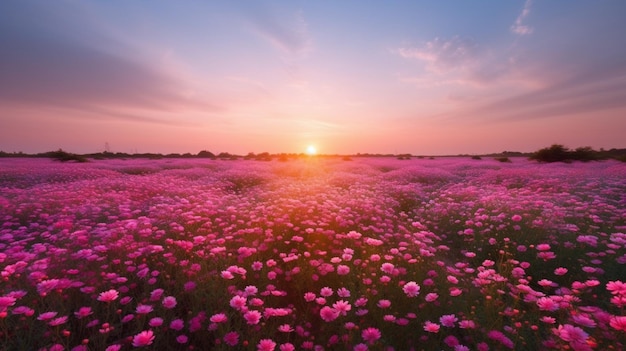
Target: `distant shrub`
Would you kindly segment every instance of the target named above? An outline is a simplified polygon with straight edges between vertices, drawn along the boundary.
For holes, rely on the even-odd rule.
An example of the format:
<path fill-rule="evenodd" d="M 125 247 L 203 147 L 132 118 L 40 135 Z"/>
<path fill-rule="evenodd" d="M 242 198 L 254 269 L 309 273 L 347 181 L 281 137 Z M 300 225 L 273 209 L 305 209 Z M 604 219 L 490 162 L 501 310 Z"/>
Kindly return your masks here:
<path fill-rule="evenodd" d="M 212 152 L 205 150 L 201 150 L 197 155 L 197 157 L 202 158 L 206 158 L 215 159 L 216 157 Z"/>
<path fill-rule="evenodd" d="M 482 158 L 480 156 L 476 155 L 474 156 L 472 156 L 471 159 L 476 160 L 481 160 Z"/>
<path fill-rule="evenodd" d="M 583 162 L 593 161 L 601 159 L 600 155 L 594 150 L 590 147 L 580 147 L 570 152 L 571 156 L 574 160 L 585 161 Z"/>
<path fill-rule="evenodd" d="M 88 162 L 88 159 L 83 156 L 70 153 L 67 152 L 60 149 L 59 150 L 52 152 L 47 153 L 47 156 L 55 160 L 63 162 L 64 162 L 72 161 L 84 163 L 82 162 Z"/>
<path fill-rule="evenodd" d="M 352 161 L 352 158 L 348 156 L 345 156 L 341 158 L 343 159 L 341 160 L 346 161 Z"/>
<path fill-rule="evenodd" d="M 538 150 L 530 156 L 530 159 L 536 160 L 540 162 L 565 162 L 571 159 L 569 157 L 569 150 L 562 145 L 558 144 L 553 144 L 552 146 Z"/>
<path fill-rule="evenodd" d="M 626 162 L 626 155 L 622 155 L 615 158 L 615 159 L 622 162 Z"/>
<path fill-rule="evenodd" d="M 590 147 L 580 147 L 574 150 L 570 150 L 559 144 L 555 144 L 550 147 L 541 149 L 537 151 L 530 156 L 530 159 L 539 161 L 540 162 L 562 162 L 581 161 L 585 162 L 597 160 L 601 160 L 603 158 L 599 152 L 594 150 Z"/>
<path fill-rule="evenodd" d="M 507 157 L 495 157 L 497 158 L 493 158 L 496 160 L 503 163 L 511 163 L 512 161 Z"/>

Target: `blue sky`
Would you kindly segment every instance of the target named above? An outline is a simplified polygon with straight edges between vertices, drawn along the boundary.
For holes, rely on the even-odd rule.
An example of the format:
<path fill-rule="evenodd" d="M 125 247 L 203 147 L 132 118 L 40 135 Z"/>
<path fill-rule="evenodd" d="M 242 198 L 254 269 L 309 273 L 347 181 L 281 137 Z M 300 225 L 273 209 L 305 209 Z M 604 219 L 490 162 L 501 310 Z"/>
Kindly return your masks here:
<path fill-rule="evenodd" d="M 38 152 L 61 148 L 78 153 L 102 151 L 106 142 L 116 152 L 197 152 L 204 149 L 220 152 L 302 152 L 312 143 L 323 153 L 353 153 L 360 152 L 434 154 L 495 152 L 505 150 L 532 151 L 553 143 L 600 148 L 625 147 L 626 104 L 626 2 L 620 1 L 532 1 L 341 1 L 243 1 L 239 2 L 177 1 L 7 1 L 0 3 L 0 150 Z"/>

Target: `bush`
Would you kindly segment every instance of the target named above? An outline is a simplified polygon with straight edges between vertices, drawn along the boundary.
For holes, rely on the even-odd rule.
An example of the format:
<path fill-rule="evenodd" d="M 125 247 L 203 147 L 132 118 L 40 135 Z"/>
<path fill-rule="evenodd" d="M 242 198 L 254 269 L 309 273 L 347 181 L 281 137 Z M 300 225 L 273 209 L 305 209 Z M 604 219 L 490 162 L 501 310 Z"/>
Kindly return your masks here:
<path fill-rule="evenodd" d="M 476 155 L 474 156 L 472 156 L 471 159 L 476 160 L 481 160 L 482 158 L 480 156 Z"/>
<path fill-rule="evenodd" d="M 60 149 L 59 150 L 52 152 L 47 153 L 47 156 L 55 160 L 63 162 L 64 162 L 72 161 L 84 163 L 82 162 L 88 162 L 87 158 L 83 156 L 70 153 L 67 152 Z"/>
<path fill-rule="evenodd" d="M 498 157 L 494 158 L 494 159 L 500 162 L 507 163 L 511 163 L 512 161 L 507 157 Z"/>
<path fill-rule="evenodd" d="M 565 162 L 571 160 L 569 156 L 569 150 L 562 145 L 558 144 L 554 144 L 548 148 L 544 148 L 537 151 L 530 156 L 530 159 L 539 161 L 540 162 Z"/>

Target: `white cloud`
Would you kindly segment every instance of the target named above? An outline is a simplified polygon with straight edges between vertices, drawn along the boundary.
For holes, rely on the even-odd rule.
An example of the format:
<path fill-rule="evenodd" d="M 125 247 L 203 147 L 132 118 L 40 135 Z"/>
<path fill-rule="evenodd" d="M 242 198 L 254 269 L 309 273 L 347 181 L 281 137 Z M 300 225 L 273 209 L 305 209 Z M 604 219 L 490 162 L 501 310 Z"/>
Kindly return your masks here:
<path fill-rule="evenodd" d="M 532 4 L 532 0 L 527 0 L 524 5 L 523 10 L 517 18 L 514 24 L 510 28 L 513 33 L 520 35 L 528 35 L 533 32 L 533 28 L 525 24 L 524 25 L 524 20 L 529 16 Z"/>

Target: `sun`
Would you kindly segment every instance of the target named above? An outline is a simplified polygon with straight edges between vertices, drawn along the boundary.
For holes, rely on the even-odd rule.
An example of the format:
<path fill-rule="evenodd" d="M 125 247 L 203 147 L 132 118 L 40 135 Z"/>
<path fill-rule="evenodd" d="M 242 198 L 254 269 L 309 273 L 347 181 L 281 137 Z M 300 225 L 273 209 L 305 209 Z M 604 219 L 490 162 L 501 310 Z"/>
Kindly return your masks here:
<path fill-rule="evenodd" d="M 313 145 L 309 145 L 306 150 L 306 153 L 309 155 L 316 155 L 317 153 L 316 147 Z"/>

